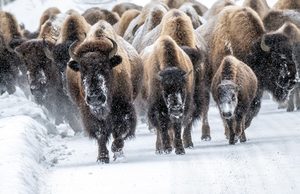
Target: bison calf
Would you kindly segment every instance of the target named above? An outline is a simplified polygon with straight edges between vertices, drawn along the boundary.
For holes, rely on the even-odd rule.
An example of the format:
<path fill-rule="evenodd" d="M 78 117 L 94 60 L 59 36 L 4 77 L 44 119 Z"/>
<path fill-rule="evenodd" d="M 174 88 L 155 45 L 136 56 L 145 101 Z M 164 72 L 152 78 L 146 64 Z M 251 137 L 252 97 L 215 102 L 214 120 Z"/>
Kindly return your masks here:
<path fill-rule="evenodd" d="M 257 88 L 257 80 L 256 76 L 252 70 L 244 63 L 240 61 L 233 56 L 226 56 L 223 60 L 220 66 L 214 76 L 212 82 L 212 93 L 213 97 L 217 104 L 222 118 L 225 126 L 225 133 L 228 138 L 229 136 L 229 144 L 235 144 L 239 137 L 241 142 L 246 142 L 246 137 L 244 132 L 245 128 L 245 120 L 247 113 L 254 98 L 256 94 Z"/>

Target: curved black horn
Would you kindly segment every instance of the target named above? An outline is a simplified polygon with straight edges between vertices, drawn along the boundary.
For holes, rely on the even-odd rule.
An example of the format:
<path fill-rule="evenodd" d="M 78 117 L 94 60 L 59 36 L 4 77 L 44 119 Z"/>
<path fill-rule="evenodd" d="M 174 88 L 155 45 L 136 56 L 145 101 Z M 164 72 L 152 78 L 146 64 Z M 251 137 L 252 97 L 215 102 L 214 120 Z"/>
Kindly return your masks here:
<path fill-rule="evenodd" d="M 79 59 L 79 58 L 73 51 L 75 47 L 77 44 L 78 40 L 76 41 L 74 41 L 70 46 L 68 50 L 70 58 L 71 58 L 76 61 L 80 60 Z"/>
<path fill-rule="evenodd" d="M 43 49 L 45 54 L 48 59 L 53 60 L 54 60 L 53 54 L 50 50 L 48 45 L 44 37 L 43 42 Z"/>
<path fill-rule="evenodd" d="M 117 47 L 117 43 L 112 39 L 108 37 L 107 37 L 113 44 L 113 48 L 110 52 L 109 55 L 109 59 L 111 59 L 117 52 L 118 48 Z"/>

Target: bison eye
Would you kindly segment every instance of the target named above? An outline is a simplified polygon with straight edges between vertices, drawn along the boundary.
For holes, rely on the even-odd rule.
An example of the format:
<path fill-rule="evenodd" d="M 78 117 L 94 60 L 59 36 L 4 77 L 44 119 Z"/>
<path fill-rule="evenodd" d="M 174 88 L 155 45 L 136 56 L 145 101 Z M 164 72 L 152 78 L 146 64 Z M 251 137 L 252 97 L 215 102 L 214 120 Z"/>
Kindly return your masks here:
<path fill-rule="evenodd" d="M 70 61 L 68 64 L 68 65 L 72 70 L 76 71 L 76 72 L 80 70 L 80 64 L 78 62 L 74 61 Z"/>

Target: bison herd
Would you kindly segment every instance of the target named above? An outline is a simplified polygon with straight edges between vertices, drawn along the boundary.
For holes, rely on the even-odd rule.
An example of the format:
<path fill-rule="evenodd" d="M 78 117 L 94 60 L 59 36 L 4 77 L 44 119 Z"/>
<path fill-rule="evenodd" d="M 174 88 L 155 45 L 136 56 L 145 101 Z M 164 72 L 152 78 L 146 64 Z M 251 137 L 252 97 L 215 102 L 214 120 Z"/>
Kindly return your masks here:
<path fill-rule="evenodd" d="M 219 0 L 209 9 L 196 0 L 154 0 L 142 7 L 131 3 L 122 3 L 114 6 L 111 11 L 98 7 L 90 8 L 81 14 L 73 9 L 63 13 L 57 8 L 53 7 L 46 10 L 41 17 L 38 29 L 34 32 L 28 31 L 24 25 L 17 22 L 13 14 L 0 10 L 0 92 L 14 93 L 17 86 L 24 90 L 25 94 L 33 96 L 35 102 L 47 108 L 57 124 L 67 122 L 75 132 L 80 132 L 83 127 L 89 137 L 98 140 L 98 162 L 109 163 L 108 141 L 112 134 L 113 140 L 111 148 L 114 160 L 123 156 L 124 140 L 134 137 L 138 117 L 145 117 L 149 127 L 156 129 L 156 153 L 170 153 L 174 148 L 177 155 L 185 154 L 185 148 L 192 148 L 193 144 L 191 132 L 193 124 L 198 118 L 202 120 L 202 140 L 211 140 L 208 118 L 208 113 L 211 94 L 219 109 L 229 144 L 234 144 L 238 141 L 243 142 L 247 140 L 245 132 L 260 109 L 263 92 L 268 91 L 278 103 L 284 104 L 289 112 L 300 108 L 299 64 L 300 60 L 300 4 L 298 0 L 279 0 L 271 9 L 265 0 L 245 0 L 242 6 L 237 6 L 233 0 Z"/>

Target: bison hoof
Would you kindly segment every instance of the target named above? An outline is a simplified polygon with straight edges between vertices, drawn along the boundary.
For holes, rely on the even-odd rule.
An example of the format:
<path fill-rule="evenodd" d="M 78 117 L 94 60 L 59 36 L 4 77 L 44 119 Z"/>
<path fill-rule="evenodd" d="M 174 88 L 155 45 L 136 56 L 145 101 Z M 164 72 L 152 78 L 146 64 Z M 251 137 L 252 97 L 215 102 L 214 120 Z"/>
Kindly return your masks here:
<path fill-rule="evenodd" d="M 229 142 L 230 145 L 233 145 L 238 142 L 238 139 L 235 137 L 230 137 Z"/>
<path fill-rule="evenodd" d="M 176 148 L 175 151 L 176 154 L 179 155 L 184 155 L 185 153 L 185 152 L 184 148 Z"/>
<path fill-rule="evenodd" d="M 240 143 L 245 143 L 247 141 L 246 137 L 241 137 L 240 139 Z"/>
<path fill-rule="evenodd" d="M 287 108 L 287 112 L 293 112 L 294 110 L 294 108 Z"/>
<path fill-rule="evenodd" d="M 102 164 L 109 163 L 109 154 L 107 153 L 100 153 L 97 159 L 97 162 Z"/>
<path fill-rule="evenodd" d="M 210 141 L 211 140 L 211 136 L 209 135 L 202 135 L 201 140 L 206 141 Z"/>
<path fill-rule="evenodd" d="M 125 160 L 125 156 L 123 151 L 119 151 L 121 152 L 115 152 L 113 158 L 114 161 L 119 160 Z"/>
<path fill-rule="evenodd" d="M 169 148 L 165 148 L 164 151 L 165 154 L 170 154 L 172 151 L 172 147 L 167 147 Z"/>
<path fill-rule="evenodd" d="M 193 149 L 194 145 L 193 146 L 193 142 L 184 142 L 184 148 Z"/>
<path fill-rule="evenodd" d="M 163 150 L 162 149 L 158 149 L 154 152 L 158 155 L 159 155 L 163 154 Z"/>
<path fill-rule="evenodd" d="M 107 157 L 98 157 L 97 162 L 101 164 L 105 164 L 109 163 L 109 158 Z"/>

